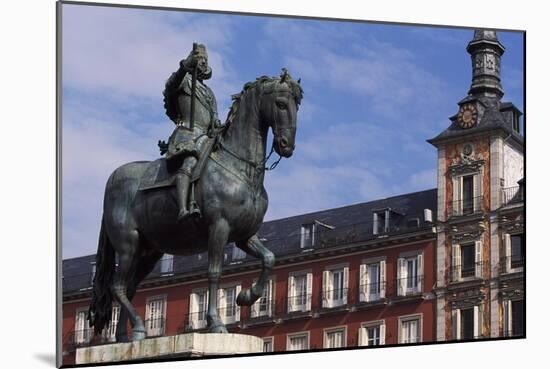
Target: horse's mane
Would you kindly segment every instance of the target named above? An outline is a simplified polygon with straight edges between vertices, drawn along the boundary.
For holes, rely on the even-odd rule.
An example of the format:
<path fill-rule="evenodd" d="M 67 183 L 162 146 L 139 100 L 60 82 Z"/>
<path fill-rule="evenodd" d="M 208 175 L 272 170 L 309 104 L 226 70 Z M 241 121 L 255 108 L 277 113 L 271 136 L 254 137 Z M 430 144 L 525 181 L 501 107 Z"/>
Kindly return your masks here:
<path fill-rule="evenodd" d="M 266 83 L 277 82 L 282 83 L 286 83 L 288 87 L 289 87 L 297 105 L 300 104 L 303 97 L 303 90 L 300 85 L 300 80 L 294 81 L 290 76 L 284 67 L 281 77 L 271 77 L 263 75 L 259 77 L 254 81 L 250 81 L 244 84 L 242 91 L 240 93 L 232 95 L 232 104 L 228 113 L 224 127 L 228 127 L 233 122 L 245 94 Z"/>

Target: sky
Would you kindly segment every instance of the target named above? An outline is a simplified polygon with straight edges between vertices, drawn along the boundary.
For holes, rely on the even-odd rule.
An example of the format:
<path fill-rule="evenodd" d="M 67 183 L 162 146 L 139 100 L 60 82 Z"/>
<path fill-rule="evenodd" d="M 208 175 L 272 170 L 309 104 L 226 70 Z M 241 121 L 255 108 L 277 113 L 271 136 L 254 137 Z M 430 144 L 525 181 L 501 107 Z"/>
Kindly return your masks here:
<path fill-rule="evenodd" d="M 278 75 L 285 66 L 295 79 L 301 78 L 304 95 L 299 111 L 295 153 L 291 158 L 282 160 L 276 170 L 266 175 L 265 184 L 270 201 L 265 221 L 432 188 L 436 187 L 436 149 L 425 141 L 447 128 L 450 117 L 458 111 L 457 102 L 467 95 L 471 80 L 471 62 L 465 46 L 473 38 L 473 30 L 466 29 L 320 20 L 136 9 L 63 4 L 62 43 L 62 234 L 63 259 L 96 253 L 105 184 L 112 171 L 124 163 L 140 160 L 156 160 L 159 156 L 157 141 L 168 138 L 175 126 L 164 113 L 162 93 L 165 81 L 191 49 L 193 41 L 206 44 L 213 75 L 207 82 L 217 97 L 220 120 L 225 120 L 230 103 L 230 95 L 241 91 L 243 84 L 262 75 Z M 503 100 L 512 102 L 523 112 L 523 34 L 514 32 L 499 32 L 498 37 L 506 49 L 502 59 L 501 74 L 505 95 Z"/>

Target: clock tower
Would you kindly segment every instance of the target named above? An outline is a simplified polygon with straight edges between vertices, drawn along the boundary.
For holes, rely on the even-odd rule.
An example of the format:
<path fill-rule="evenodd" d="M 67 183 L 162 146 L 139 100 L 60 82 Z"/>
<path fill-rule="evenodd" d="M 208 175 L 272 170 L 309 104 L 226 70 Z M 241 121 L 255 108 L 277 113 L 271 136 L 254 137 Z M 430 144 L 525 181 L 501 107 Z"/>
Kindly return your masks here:
<path fill-rule="evenodd" d="M 523 288 L 524 222 L 524 198 L 523 194 L 524 172 L 524 140 L 520 132 L 521 111 L 512 103 L 502 101 L 504 94 L 500 76 L 501 62 L 505 49 L 498 39 L 496 31 L 476 30 L 466 49 L 471 56 L 472 80 L 467 96 L 458 102 L 457 112 L 450 119 L 450 125 L 441 133 L 428 141 L 438 149 L 437 280 L 435 291 L 437 299 L 437 340 L 468 339 L 505 336 L 521 332 L 524 292 Z"/>

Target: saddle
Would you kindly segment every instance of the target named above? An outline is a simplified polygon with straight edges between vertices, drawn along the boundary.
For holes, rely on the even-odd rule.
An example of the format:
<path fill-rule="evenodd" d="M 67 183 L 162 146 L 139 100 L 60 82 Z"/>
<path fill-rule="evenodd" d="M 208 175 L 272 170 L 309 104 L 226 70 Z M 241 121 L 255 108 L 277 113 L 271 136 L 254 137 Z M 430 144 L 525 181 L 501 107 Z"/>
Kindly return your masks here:
<path fill-rule="evenodd" d="M 161 158 L 149 163 L 145 171 L 140 180 L 139 190 L 148 190 L 165 187 L 175 186 L 175 171 L 169 170 L 169 166 L 166 158 Z M 216 139 L 214 138 L 208 138 L 206 142 L 202 146 L 197 164 L 195 166 L 191 178 L 191 184 L 192 184 L 199 180 L 206 163 L 210 157 L 215 145 Z"/>

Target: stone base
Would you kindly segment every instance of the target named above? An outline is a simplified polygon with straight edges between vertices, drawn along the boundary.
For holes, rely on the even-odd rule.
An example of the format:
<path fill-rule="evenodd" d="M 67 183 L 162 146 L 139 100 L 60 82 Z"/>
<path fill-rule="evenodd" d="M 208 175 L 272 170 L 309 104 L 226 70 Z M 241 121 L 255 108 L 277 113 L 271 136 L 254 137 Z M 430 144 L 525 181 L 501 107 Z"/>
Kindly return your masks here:
<path fill-rule="evenodd" d="M 179 335 L 145 339 L 140 341 L 125 343 L 119 343 L 80 348 L 76 349 L 76 364 L 104 363 L 110 362 L 140 360 L 154 358 L 177 358 L 196 357 L 216 355 L 227 355 L 257 353 L 263 351 L 263 339 L 253 336 L 240 334 L 196 333 L 188 333 Z"/>

